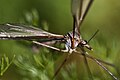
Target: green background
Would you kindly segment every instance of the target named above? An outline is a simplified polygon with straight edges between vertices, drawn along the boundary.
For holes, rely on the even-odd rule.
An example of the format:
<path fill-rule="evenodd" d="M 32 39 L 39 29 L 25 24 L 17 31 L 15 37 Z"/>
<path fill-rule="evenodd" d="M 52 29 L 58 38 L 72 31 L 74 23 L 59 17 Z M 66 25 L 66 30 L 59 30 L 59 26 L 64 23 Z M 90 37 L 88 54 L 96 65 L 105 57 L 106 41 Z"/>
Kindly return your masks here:
<path fill-rule="evenodd" d="M 94 50 L 95 51 L 91 54 L 101 59 L 112 63 L 116 65 L 117 67 L 118 72 L 120 72 L 119 69 L 119 63 L 120 57 L 119 50 L 120 52 L 119 46 L 120 42 L 119 44 L 120 36 L 119 38 L 120 32 L 120 4 L 118 0 L 95 0 L 83 23 L 81 27 L 81 33 L 84 39 L 88 40 L 94 32 L 98 29 L 100 30 L 98 34 L 93 39 L 90 44 L 91 44 Z M 70 0 L 0 0 L 0 24 L 11 23 L 20 23 L 21 21 L 26 24 L 28 24 L 25 20 L 24 22 L 25 16 L 28 13 L 30 13 L 35 10 L 36 11 L 38 12 L 39 20 L 38 18 L 36 22 L 38 26 L 38 27 L 42 28 L 44 22 L 47 22 L 49 32 L 60 34 L 65 34 L 70 31 L 72 30 L 72 22 L 71 9 Z M 9 57 L 13 57 L 14 54 L 18 56 L 22 55 L 27 56 L 26 58 L 32 57 L 34 52 L 33 52 L 29 43 L 27 44 L 23 41 L 24 42 L 8 41 L 10 40 L 2 41 L 1 39 L 0 44 L 0 57 L 2 57 L 4 53 L 5 54 Z M 28 73 L 27 77 L 23 69 L 22 70 L 15 65 L 18 63 L 14 62 L 4 74 L 1 78 L 3 80 L 31 80 L 30 77 L 34 78 L 32 79 L 35 80 L 40 80 L 39 78 L 37 79 L 33 79 L 35 78 L 29 75 Z M 59 61 L 58 62 L 62 59 L 62 55 L 58 54 L 60 55 L 55 54 L 55 56 L 51 53 L 53 52 L 49 52 L 48 56 L 49 55 L 50 55 L 56 58 L 53 58 Z M 119 76 L 112 68 L 111 70 L 118 76 Z M 32 62 L 30 63 L 27 64 L 32 64 Z M 92 66 L 92 62 L 90 65 Z M 103 78 L 105 77 L 107 76 L 103 76 Z M 54 52 L 57 53 L 59 52 Z M 92 71 L 94 68 L 91 70 Z M 98 80 L 100 79 L 95 79 Z"/>

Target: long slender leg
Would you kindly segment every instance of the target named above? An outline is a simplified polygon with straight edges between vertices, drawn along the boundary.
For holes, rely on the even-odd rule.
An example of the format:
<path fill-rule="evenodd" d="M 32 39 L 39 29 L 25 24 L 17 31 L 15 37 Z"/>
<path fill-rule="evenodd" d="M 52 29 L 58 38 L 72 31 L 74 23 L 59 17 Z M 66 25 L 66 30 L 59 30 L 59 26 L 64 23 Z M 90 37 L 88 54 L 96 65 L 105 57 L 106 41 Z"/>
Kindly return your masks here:
<path fill-rule="evenodd" d="M 100 61 L 95 58 L 91 56 L 86 52 L 86 54 L 82 53 L 82 55 L 85 54 L 83 55 L 90 56 L 88 57 L 94 61 L 106 71 L 114 80 L 118 80 L 118 78 L 112 74 L 113 73 L 109 71 Z M 76 53 L 81 54 L 81 53 L 75 51 Z"/>
<path fill-rule="evenodd" d="M 69 51 L 66 50 L 63 50 L 56 48 L 55 47 L 44 44 L 37 41 L 31 41 L 34 43 L 38 45 L 46 47 L 54 50 L 64 52 L 64 53 Z"/>
<path fill-rule="evenodd" d="M 116 68 L 116 66 L 115 65 L 104 61 L 96 58 L 88 54 L 86 54 L 86 57 L 91 59 L 95 59 L 102 63 L 110 66 L 114 68 Z M 84 55 L 82 53 L 75 51 L 75 53 L 79 55 Z"/>
<path fill-rule="evenodd" d="M 116 66 L 114 64 L 106 62 L 100 59 L 98 59 L 88 54 L 86 54 L 86 58 L 87 57 L 91 59 L 95 59 L 100 62 L 102 63 L 110 66 L 116 68 Z"/>
<path fill-rule="evenodd" d="M 34 43 L 48 48 L 59 51 L 64 52 L 69 52 L 66 50 L 61 50 L 57 48 L 44 44 L 36 41 L 31 41 Z M 70 54 L 68 54 L 60 66 L 55 73 L 52 79 L 53 80 L 55 78 L 62 67 L 68 59 Z"/>
<path fill-rule="evenodd" d="M 68 54 L 62 63 L 58 68 L 55 73 L 52 79 L 54 79 L 57 75 L 58 73 L 61 69 L 68 59 L 70 55 L 71 54 Z"/>
<path fill-rule="evenodd" d="M 92 76 L 92 74 L 89 67 L 87 59 L 85 54 L 83 54 L 84 58 L 84 62 L 87 69 L 88 75 L 90 80 L 94 80 Z"/>
<path fill-rule="evenodd" d="M 104 69 L 111 77 L 113 77 L 114 80 L 118 80 L 118 78 L 111 73 L 103 64 L 102 66 L 102 62 L 101 64 L 98 60 L 94 59 L 94 61 Z"/>

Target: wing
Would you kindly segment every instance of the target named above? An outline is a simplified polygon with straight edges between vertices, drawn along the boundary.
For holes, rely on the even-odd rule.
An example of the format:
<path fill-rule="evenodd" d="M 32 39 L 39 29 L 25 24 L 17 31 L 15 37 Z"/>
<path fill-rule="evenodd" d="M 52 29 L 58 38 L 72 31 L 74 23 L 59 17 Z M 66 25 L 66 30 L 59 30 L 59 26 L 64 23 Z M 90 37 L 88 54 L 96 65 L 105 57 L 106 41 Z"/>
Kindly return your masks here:
<path fill-rule="evenodd" d="M 1 24 L 0 27 L 0 39 L 16 39 L 14 40 L 19 39 L 17 40 L 21 39 L 25 39 L 29 40 L 36 39 L 62 39 L 65 37 L 63 35 L 59 35 L 50 33 L 41 29 L 33 27 L 34 26 L 26 25 L 21 25 L 7 24 Z"/>
<path fill-rule="evenodd" d="M 94 0 L 72 0 L 72 4 L 71 2 L 72 7 L 71 10 L 73 18 L 73 31 L 78 32 L 80 35 L 79 27 L 80 29 L 80 26 L 84 19 L 93 1 Z"/>

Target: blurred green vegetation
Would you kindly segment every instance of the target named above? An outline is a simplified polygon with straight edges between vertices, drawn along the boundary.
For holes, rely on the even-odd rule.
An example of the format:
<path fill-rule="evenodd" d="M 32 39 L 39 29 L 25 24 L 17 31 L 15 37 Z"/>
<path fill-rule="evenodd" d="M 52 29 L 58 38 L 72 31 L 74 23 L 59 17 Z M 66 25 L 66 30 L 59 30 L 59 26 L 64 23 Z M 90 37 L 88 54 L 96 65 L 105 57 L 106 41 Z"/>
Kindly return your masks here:
<path fill-rule="evenodd" d="M 120 23 L 120 4 L 118 0 L 95 0 L 82 25 L 81 29 L 81 33 L 84 39 L 88 40 L 94 32 L 98 29 L 100 30 L 98 34 L 93 39 L 90 43 L 94 50 L 94 51 L 89 53 L 92 55 L 103 60 L 114 64 L 116 68 L 116 69 L 107 66 L 112 73 L 116 75 L 118 78 L 120 75 L 120 67 L 119 63 L 120 57 L 119 51 L 120 51 L 119 47 L 120 43 L 119 41 L 120 39 L 119 35 L 120 33 L 120 27 L 119 29 Z M 40 28 L 47 30 L 52 33 L 65 34 L 69 31 L 72 30 L 72 21 L 70 0 L 17 0 L 0 0 L 0 22 L 1 24 L 6 23 L 14 23 L 29 24 L 37 26 Z M 65 54 L 42 47 L 37 51 L 34 51 L 33 48 L 32 43 L 25 41 L 0 40 L 0 60 L 1 60 L 3 56 L 6 55 L 10 60 L 10 62 L 15 54 L 16 56 L 13 62 L 2 76 L 0 76 L 0 79 L 5 80 L 49 80 L 53 75 L 55 71 L 58 66 L 63 61 Z M 59 74 L 57 79 L 55 80 L 81 80 L 89 80 L 87 72 L 84 65 L 82 57 L 79 57 L 75 55 L 72 55 L 67 63 L 72 63 L 65 66 L 63 67 L 66 67 L 60 71 L 61 75 Z M 106 72 L 96 65 L 94 61 L 89 60 L 89 64 L 94 78 L 96 80 L 112 80 L 112 79 Z M 3 62 L 1 61 L 0 62 L 1 63 Z"/>

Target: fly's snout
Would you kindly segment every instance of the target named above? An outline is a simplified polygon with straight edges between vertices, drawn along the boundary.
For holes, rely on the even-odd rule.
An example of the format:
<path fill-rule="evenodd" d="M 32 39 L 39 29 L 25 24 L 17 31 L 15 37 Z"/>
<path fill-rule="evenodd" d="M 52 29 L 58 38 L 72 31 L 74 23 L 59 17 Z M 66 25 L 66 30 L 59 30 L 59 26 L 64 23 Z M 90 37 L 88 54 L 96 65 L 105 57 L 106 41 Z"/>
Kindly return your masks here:
<path fill-rule="evenodd" d="M 80 46 L 85 47 L 90 50 L 93 50 L 91 46 L 90 46 L 86 40 L 82 40 L 79 45 Z"/>

